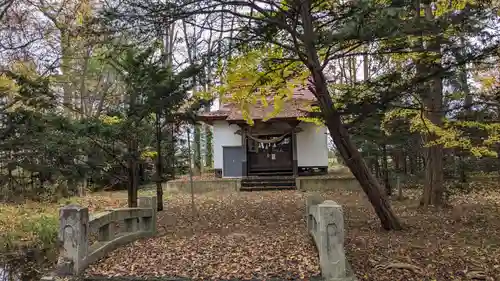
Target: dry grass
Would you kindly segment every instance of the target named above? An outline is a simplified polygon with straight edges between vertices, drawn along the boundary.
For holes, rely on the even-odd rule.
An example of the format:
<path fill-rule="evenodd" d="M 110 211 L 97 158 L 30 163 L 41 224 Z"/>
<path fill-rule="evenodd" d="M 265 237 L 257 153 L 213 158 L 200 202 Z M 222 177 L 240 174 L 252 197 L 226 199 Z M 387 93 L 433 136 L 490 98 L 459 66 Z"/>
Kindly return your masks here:
<path fill-rule="evenodd" d="M 0 252 L 11 251 L 24 247 L 52 247 L 57 236 L 58 226 L 58 216 L 59 208 L 68 204 L 77 204 L 89 208 L 90 213 L 100 211 L 106 208 L 125 206 L 127 201 L 127 195 L 126 191 L 119 191 L 115 192 L 100 192 L 89 194 L 84 197 L 74 197 L 60 200 L 57 202 L 39 202 L 27 201 L 21 204 L 14 204 L 0 203 Z M 146 189 L 140 191 L 139 196 L 150 196 L 155 194 L 153 190 Z"/>

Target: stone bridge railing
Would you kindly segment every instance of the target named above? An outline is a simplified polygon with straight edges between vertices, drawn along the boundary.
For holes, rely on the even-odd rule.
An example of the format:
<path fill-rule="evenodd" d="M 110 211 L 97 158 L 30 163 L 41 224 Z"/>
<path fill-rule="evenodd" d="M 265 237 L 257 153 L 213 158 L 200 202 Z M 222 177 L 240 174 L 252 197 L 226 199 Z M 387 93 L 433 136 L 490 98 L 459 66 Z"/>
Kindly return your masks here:
<path fill-rule="evenodd" d="M 325 280 L 336 280 L 340 281 L 349 280 L 356 280 L 352 273 L 350 272 L 350 268 L 346 260 L 344 248 L 344 223 L 342 207 L 334 201 L 328 200 L 324 200 L 318 195 L 312 195 L 307 200 L 306 208 L 307 222 L 307 228 L 315 243 L 319 254 L 320 267 L 322 276 Z"/>
<path fill-rule="evenodd" d="M 64 206 L 60 211 L 60 227 L 58 239 L 60 247 L 58 263 L 56 273 L 58 275 L 78 275 L 82 273 L 86 267 L 104 256 L 109 252 L 124 244 L 131 242 L 140 238 L 150 237 L 156 234 L 156 197 L 143 197 L 138 199 L 138 208 L 133 208 L 111 209 L 101 213 L 94 214 L 89 216 L 88 208 L 72 205 Z"/>

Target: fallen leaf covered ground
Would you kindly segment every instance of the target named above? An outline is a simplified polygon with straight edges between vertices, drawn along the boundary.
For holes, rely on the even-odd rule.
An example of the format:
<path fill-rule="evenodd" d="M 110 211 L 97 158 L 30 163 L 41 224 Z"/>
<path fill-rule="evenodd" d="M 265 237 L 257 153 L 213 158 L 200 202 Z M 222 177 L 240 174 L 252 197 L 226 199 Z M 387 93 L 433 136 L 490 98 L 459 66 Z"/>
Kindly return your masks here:
<path fill-rule="evenodd" d="M 189 195 L 176 195 L 166 202 L 167 209 L 158 216 L 160 237 L 139 241 L 115 251 L 106 259 L 90 268 L 87 273 L 94 275 L 162 276 L 223 279 L 256 277 L 261 278 L 283 277 L 291 279 L 306 278 L 319 274 L 319 265 L 314 246 L 308 236 L 304 226 L 302 194 L 294 192 L 275 192 L 200 195 L 196 199 L 196 215 L 193 221 Z"/>
<path fill-rule="evenodd" d="M 313 176 L 316 178 L 353 178 L 352 174 L 350 172 L 346 171 L 346 168 L 334 168 L 327 174 L 323 175 L 319 175 Z M 225 178 L 217 178 L 213 172 L 210 173 L 203 173 L 200 175 L 193 175 L 192 177 L 193 181 L 226 181 L 229 179 Z M 189 175 L 181 175 L 176 178 L 177 179 L 170 181 L 173 182 L 189 182 L 191 179 Z"/>
<path fill-rule="evenodd" d="M 200 175 L 193 175 L 192 178 L 194 181 L 211 180 L 225 180 L 221 178 L 217 178 L 213 172 L 211 173 L 203 173 Z M 180 175 L 174 180 L 171 181 L 174 182 L 186 182 L 190 181 L 191 177 L 188 175 Z"/>
<path fill-rule="evenodd" d="M 167 209 L 158 215 L 159 236 L 139 241 L 113 251 L 108 257 L 93 265 L 87 270 L 86 275 L 123 276 L 157 276 L 186 277 L 202 279 L 264 279 L 274 277 L 286 279 L 308 279 L 319 274 L 319 267 L 317 253 L 305 230 L 304 203 L 308 194 L 296 191 L 268 191 L 233 194 L 212 194 L 197 195 L 195 199 L 196 215 L 193 221 L 189 195 L 176 194 L 166 202 Z M 394 209 L 405 226 L 405 230 L 397 232 L 387 232 L 382 229 L 367 200 L 362 192 L 352 191 L 326 192 L 323 196 L 341 203 L 344 207 L 346 228 L 346 238 L 345 245 L 348 259 L 359 280 L 470 280 L 476 276 L 488 280 L 500 280 L 500 192 L 483 191 L 458 197 L 453 200 L 455 207 L 443 209 L 423 209 L 418 206 L 418 191 L 405 191 L 406 201 L 393 201 Z"/>

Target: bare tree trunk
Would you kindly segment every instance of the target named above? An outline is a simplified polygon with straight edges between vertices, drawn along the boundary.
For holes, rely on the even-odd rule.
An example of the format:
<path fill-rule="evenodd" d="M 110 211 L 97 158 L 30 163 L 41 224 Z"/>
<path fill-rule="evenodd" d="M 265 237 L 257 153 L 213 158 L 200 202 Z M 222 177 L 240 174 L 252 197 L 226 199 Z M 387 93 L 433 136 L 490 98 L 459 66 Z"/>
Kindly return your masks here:
<path fill-rule="evenodd" d="M 387 145 L 384 139 L 384 142 L 382 146 L 382 164 L 383 174 L 384 184 L 387 195 L 392 195 L 392 190 L 389 179 L 388 159 L 387 149 Z"/>

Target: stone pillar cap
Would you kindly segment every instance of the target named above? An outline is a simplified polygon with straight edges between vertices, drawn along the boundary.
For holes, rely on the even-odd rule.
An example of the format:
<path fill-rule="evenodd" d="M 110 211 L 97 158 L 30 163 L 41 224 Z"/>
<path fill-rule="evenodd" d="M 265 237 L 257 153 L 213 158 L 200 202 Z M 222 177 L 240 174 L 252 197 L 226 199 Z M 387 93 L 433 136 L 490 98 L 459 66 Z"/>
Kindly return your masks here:
<path fill-rule="evenodd" d="M 70 205 L 66 205 L 61 208 L 62 209 L 75 209 L 79 210 L 86 209 L 88 208 L 75 204 L 68 204 Z"/>
<path fill-rule="evenodd" d="M 320 204 L 325 205 L 336 205 L 340 206 L 341 205 L 336 202 L 337 201 L 330 200 L 326 200 L 324 201 Z"/>

